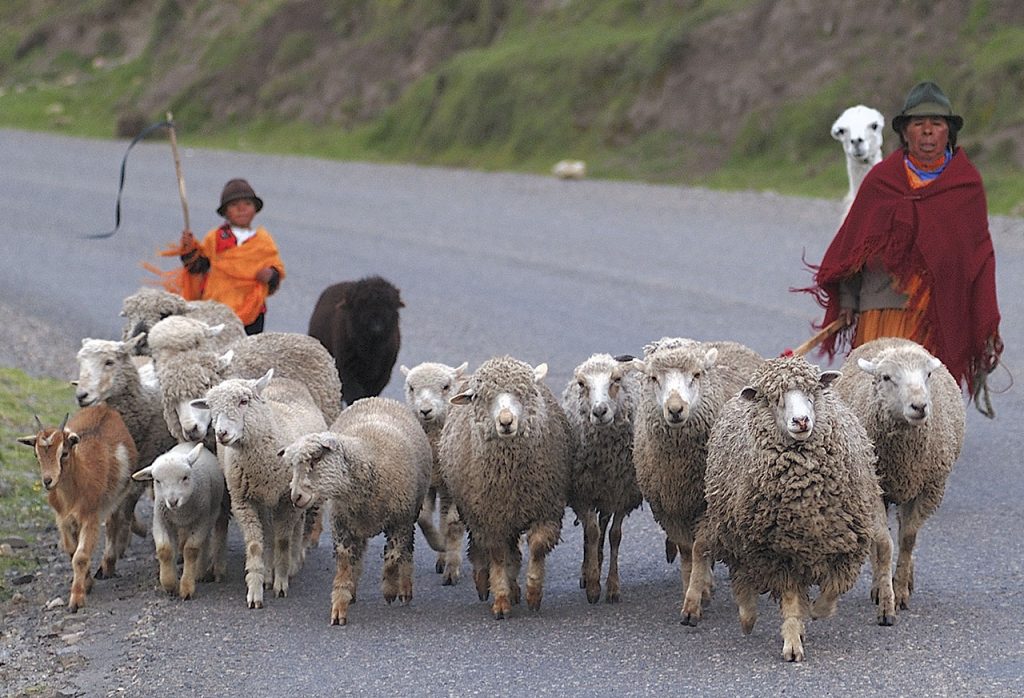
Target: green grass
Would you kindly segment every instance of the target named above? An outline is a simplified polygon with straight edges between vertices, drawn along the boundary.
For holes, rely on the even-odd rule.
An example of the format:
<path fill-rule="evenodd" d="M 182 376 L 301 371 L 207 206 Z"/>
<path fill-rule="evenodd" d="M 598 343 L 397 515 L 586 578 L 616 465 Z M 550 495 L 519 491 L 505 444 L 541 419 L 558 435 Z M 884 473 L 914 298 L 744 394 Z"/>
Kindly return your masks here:
<path fill-rule="evenodd" d="M 32 543 L 46 525 L 53 522 L 53 515 L 40 481 L 38 466 L 32 450 L 16 441 L 18 437 L 36 433 L 34 415 L 38 415 L 44 425 L 57 425 L 65 414 L 75 409 L 73 389 L 66 381 L 31 378 L 19 370 L 0 368 L 0 539 L 15 535 Z M 36 567 L 35 558 L 23 555 L 16 549 L 13 557 L 0 556 L 0 600 L 6 600 L 13 592 L 10 582 L 12 577 Z"/>

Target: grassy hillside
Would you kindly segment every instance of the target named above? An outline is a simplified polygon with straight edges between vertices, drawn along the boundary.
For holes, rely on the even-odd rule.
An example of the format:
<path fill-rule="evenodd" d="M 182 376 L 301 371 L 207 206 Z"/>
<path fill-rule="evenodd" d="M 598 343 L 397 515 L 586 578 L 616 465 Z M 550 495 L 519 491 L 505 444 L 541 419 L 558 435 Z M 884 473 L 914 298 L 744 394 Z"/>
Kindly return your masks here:
<path fill-rule="evenodd" d="M 290 0 L 104 0 L 10 0 L 0 5 L 0 124 L 106 138 L 174 111 L 181 139 L 191 145 L 542 172 L 564 157 L 585 159 L 593 176 L 778 191 L 839 198 L 846 187 L 841 148 L 828 136 L 831 123 L 846 106 L 865 102 L 891 117 L 914 81 L 937 79 L 968 123 L 960 141 L 986 177 L 993 212 L 1024 214 L 1024 106 L 1024 4 L 1013 0 L 851 3 L 837 0 L 810 3 L 739 0 L 337 0 L 325 4 Z M 890 131 L 886 150 L 898 142 Z"/>

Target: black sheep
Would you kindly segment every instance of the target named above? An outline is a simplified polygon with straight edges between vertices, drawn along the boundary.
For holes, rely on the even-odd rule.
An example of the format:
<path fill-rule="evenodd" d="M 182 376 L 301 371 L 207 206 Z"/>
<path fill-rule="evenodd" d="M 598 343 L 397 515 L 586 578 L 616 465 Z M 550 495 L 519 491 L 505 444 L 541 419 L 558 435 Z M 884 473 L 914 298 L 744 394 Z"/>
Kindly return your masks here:
<path fill-rule="evenodd" d="M 350 404 L 361 398 L 379 395 L 388 382 L 400 348 L 399 309 L 404 306 L 398 288 L 378 275 L 354 281 L 339 282 L 328 287 L 321 293 L 310 318 L 308 334 L 319 340 L 334 358 L 342 383 L 343 402 Z"/>

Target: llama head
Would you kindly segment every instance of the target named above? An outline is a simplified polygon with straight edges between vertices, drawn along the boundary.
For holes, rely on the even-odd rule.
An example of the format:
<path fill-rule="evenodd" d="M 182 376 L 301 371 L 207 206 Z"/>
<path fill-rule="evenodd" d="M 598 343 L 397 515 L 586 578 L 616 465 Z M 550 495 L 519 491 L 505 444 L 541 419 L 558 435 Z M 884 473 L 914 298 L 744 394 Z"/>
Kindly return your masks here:
<path fill-rule="evenodd" d="M 831 126 L 831 136 L 843 144 L 844 150 L 848 159 L 862 165 L 874 164 L 882 159 L 882 145 L 885 122 L 884 115 L 877 110 L 863 105 L 858 105 L 846 109 Z"/>

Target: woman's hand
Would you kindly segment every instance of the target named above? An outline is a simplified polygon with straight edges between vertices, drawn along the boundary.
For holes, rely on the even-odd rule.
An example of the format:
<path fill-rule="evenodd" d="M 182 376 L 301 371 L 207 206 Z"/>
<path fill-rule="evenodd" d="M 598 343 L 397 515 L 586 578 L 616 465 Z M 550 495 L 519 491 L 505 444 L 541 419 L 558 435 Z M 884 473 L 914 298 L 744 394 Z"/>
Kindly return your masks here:
<path fill-rule="evenodd" d="M 274 275 L 274 269 L 271 267 L 267 267 L 258 271 L 255 277 L 257 281 L 265 284 L 269 284 L 272 280 Z"/>

